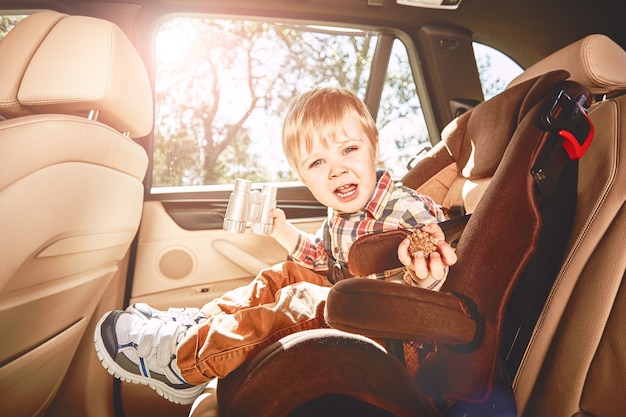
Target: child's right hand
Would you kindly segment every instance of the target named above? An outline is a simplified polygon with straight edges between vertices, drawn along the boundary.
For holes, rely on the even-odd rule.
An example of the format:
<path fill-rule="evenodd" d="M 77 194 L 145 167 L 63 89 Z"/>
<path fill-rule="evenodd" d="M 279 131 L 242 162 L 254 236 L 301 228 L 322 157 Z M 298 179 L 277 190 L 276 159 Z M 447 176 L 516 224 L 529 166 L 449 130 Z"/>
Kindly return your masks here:
<path fill-rule="evenodd" d="M 288 226 L 288 222 L 287 221 L 286 216 L 283 210 L 278 208 L 274 208 L 269 212 L 269 216 L 273 219 L 273 224 L 272 231 L 270 235 L 275 238 L 283 233 Z"/>
<path fill-rule="evenodd" d="M 290 251 L 296 247 L 300 233 L 297 228 L 287 221 L 286 216 L 283 210 L 278 208 L 275 208 L 268 213 L 273 220 L 273 226 L 270 234 L 285 250 Z"/>

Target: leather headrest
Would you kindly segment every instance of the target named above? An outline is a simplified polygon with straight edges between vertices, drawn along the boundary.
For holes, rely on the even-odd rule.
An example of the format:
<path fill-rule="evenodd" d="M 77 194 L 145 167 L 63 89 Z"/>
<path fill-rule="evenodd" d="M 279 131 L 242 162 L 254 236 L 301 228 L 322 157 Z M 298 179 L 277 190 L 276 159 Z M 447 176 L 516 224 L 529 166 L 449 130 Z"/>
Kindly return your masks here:
<path fill-rule="evenodd" d="M 592 94 L 605 94 L 626 89 L 626 52 L 617 44 L 605 35 L 595 34 L 586 37 L 555 52 L 527 69 L 509 83 L 508 88 L 545 73 L 556 70 L 567 70 L 571 75 L 570 80 L 576 81 L 589 89 Z"/>
<path fill-rule="evenodd" d="M 126 35 L 113 23 L 99 19 L 81 16 L 71 16 L 54 12 L 41 12 L 28 16 L 15 26 L 0 45 L 0 60 L 3 64 L 0 70 L 0 116 L 8 119 L 34 114 L 66 114 L 87 116 L 90 111 L 99 111 L 98 120 L 121 132 L 128 132 L 131 137 L 141 137 L 149 133 L 153 125 L 152 94 L 150 82 L 142 60 Z"/>

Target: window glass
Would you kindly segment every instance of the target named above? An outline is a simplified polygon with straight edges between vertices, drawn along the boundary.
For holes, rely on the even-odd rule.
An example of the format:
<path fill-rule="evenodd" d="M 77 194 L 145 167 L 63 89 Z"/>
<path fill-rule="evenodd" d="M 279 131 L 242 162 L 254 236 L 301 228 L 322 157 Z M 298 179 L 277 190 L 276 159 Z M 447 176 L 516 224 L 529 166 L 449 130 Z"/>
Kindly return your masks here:
<path fill-rule="evenodd" d="M 377 121 L 381 145 L 380 150 L 380 160 L 383 166 L 391 172 L 394 178 L 400 178 L 406 174 L 409 162 L 425 148 L 431 144 L 425 120 L 418 96 L 416 86 L 412 76 L 412 71 L 405 45 L 397 38 L 393 45 L 390 62 L 387 71 Z"/>
<path fill-rule="evenodd" d="M 524 70 L 518 64 L 509 57 L 501 52 L 489 46 L 475 42 L 473 45 L 484 96 L 486 100 L 503 91 L 510 81 Z"/>
<path fill-rule="evenodd" d="M 179 186 L 201 186 L 233 183 L 236 178 L 244 178 L 256 182 L 296 181 L 283 155 L 280 143 L 282 123 L 290 98 L 317 86 L 347 87 L 364 97 L 374 54 L 380 34 L 374 31 L 244 20 L 214 19 L 195 17 L 178 17 L 165 21 L 156 36 L 156 91 L 153 188 Z M 415 140 L 424 142 L 428 139 L 405 46 L 397 40 L 393 48 L 377 122 L 381 133 L 382 166 L 401 176 L 406 170 L 406 152 L 415 156 Z"/>
<path fill-rule="evenodd" d="M 0 15 L 0 42 L 2 42 L 6 36 L 7 33 L 21 20 L 28 15 Z"/>

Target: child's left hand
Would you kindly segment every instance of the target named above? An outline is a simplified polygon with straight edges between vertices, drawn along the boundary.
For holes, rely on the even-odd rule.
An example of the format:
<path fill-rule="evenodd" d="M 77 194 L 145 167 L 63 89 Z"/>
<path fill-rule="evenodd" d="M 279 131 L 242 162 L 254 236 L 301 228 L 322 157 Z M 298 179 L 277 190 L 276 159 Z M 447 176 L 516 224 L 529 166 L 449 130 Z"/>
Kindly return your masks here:
<path fill-rule="evenodd" d="M 437 289 L 442 285 L 443 281 L 447 274 L 448 268 L 456 263 L 457 259 L 456 252 L 445 240 L 445 236 L 440 226 L 435 223 L 424 225 L 421 230 L 433 236 L 436 242 L 436 250 L 430 254 L 426 259 L 423 252 L 419 251 L 412 255 L 409 252 L 409 248 L 410 242 L 409 238 L 402 241 L 398 248 L 398 257 L 400 261 L 407 269 L 408 273 L 405 278 L 408 284 L 424 288 L 433 289 Z"/>

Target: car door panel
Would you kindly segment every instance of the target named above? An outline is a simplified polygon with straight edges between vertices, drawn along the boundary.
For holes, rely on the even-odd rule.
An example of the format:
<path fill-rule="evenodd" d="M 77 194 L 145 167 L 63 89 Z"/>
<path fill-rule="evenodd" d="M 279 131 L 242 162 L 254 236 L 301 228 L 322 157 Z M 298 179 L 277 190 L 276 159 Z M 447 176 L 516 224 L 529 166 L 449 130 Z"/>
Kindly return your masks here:
<path fill-rule="evenodd" d="M 244 233 L 227 232 L 222 229 L 223 209 L 206 209 L 206 215 L 200 215 L 202 203 L 188 204 L 187 215 L 179 205 L 174 216 L 165 208 L 169 205 L 160 201 L 147 201 L 144 205 L 141 227 L 139 232 L 133 282 L 129 302 L 145 302 L 156 308 L 200 306 L 230 290 L 246 284 L 262 269 L 283 261 L 287 259 L 287 252 L 271 237 L 252 233 L 249 229 Z M 302 230 L 313 233 L 319 228 L 325 208 L 316 203 L 310 203 L 308 211 L 316 213 L 317 217 L 308 217 L 291 220 Z M 293 214 L 302 203 L 280 204 L 288 214 Z M 220 228 L 213 227 L 216 222 L 207 222 L 207 218 L 218 219 Z"/>

